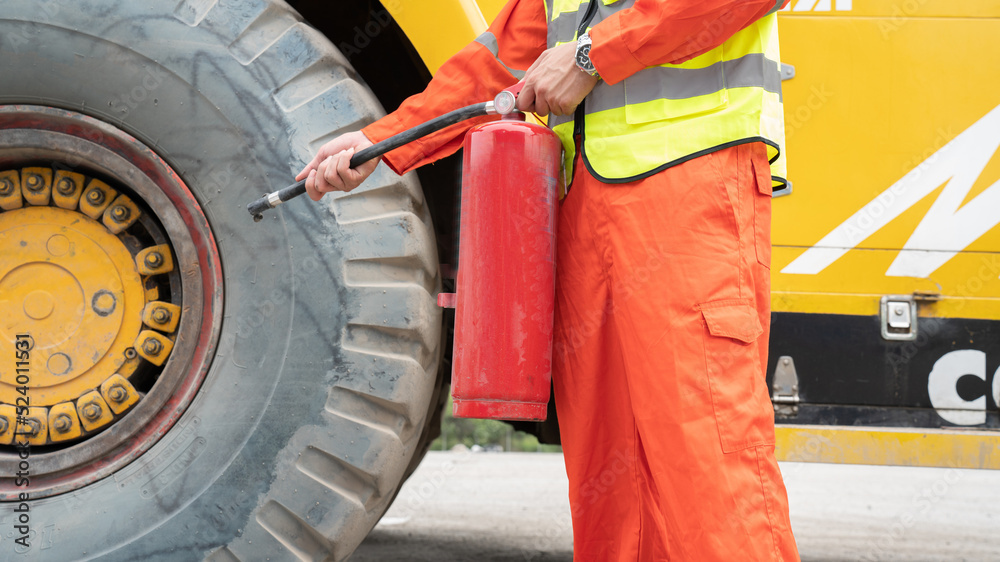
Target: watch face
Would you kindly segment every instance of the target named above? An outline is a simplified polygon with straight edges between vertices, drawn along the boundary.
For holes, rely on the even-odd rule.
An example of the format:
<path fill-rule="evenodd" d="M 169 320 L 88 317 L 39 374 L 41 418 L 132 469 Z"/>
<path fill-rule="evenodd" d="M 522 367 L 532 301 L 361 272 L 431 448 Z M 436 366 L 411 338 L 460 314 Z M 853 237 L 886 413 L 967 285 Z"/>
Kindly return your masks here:
<path fill-rule="evenodd" d="M 593 72 L 594 67 L 589 57 L 589 53 L 591 49 L 591 45 L 582 45 L 576 53 L 576 61 L 578 66 L 588 72 Z"/>

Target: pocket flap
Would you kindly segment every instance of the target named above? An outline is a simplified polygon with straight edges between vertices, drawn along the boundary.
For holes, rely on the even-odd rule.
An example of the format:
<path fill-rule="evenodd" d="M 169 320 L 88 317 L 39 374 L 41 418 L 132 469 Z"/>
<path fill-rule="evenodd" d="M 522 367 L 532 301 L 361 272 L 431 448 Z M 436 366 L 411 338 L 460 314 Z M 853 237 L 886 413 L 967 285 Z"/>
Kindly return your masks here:
<path fill-rule="evenodd" d="M 740 301 L 721 301 L 713 303 L 707 303 L 699 306 L 711 334 L 715 336 L 732 338 L 745 343 L 752 343 L 764 332 L 756 311 L 750 304 Z"/>
<path fill-rule="evenodd" d="M 760 193 L 771 197 L 773 193 L 773 184 L 771 178 L 771 169 L 766 157 L 766 151 L 764 157 L 759 157 L 755 153 L 751 159 L 751 163 L 758 189 Z"/>

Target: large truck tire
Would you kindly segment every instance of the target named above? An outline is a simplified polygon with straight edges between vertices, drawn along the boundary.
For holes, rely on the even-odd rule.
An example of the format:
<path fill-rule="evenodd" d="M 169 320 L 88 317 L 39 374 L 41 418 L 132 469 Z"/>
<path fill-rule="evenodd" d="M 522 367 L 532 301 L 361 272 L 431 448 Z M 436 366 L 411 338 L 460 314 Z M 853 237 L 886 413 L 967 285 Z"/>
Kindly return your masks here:
<path fill-rule="evenodd" d="M 349 194 L 288 202 L 255 225 L 244 207 L 261 194 L 285 185 L 323 142 L 382 116 L 381 106 L 338 51 L 283 2 L 264 0 L 187 0 L 168 2 L 9 0 L 0 11 L 0 204 L 9 183 L 20 181 L 23 202 L 0 213 L 0 312 L 8 315 L 0 326 L 0 399 L 14 411 L 15 330 L 32 330 L 29 396 L 43 427 L 31 426 L 31 450 L 16 449 L 9 438 L 0 450 L 0 560 L 340 560 L 347 557 L 374 526 L 427 445 L 428 427 L 440 391 L 441 315 L 433 300 L 440 286 L 433 230 L 418 182 L 380 167 L 366 184 Z M 130 214 L 111 205 L 94 220 L 84 209 L 93 186 L 107 185 L 130 199 L 143 217 L 118 234 L 111 228 Z M 176 306 L 181 320 L 174 330 L 159 326 L 153 301 Z M 102 386 L 73 390 L 58 376 L 97 380 Z M 84 191 L 68 204 L 55 193 L 75 181 Z M 45 202 L 28 193 L 50 180 Z M 15 477 L 24 461 L 31 467 L 29 483 Z M 138 400 L 121 413 L 111 411 L 133 394 Z M 133 387 L 106 387 L 118 373 Z M 103 283 L 112 288 L 91 295 L 88 288 Z M 117 263 L 115 271 L 84 264 Z M 83 362 L 93 367 L 75 376 Z"/>

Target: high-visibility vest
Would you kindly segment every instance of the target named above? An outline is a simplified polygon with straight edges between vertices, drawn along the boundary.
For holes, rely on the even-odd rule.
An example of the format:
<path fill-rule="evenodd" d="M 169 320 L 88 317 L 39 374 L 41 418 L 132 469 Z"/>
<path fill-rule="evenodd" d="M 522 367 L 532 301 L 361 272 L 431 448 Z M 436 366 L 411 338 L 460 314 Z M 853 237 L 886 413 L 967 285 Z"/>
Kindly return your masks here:
<path fill-rule="evenodd" d="M 561 139 L 565 149 L 567 170 L 571 170 L 575 157 L 574 133 L 580 135 L 584 163 L 594 177 L 608 183 L 623 183 L 643 178 L 696 157 L 742 143 L 761 142 L 766 143 L 771 166 L 772 186 L 775 190 L 785 187 L 784 130 L 776 12 L 782 2 L 778 0 L 772 12 L 733 35 L 720 46 L 683 63 L 648 67 L 613 85 L 600 80 L 577 110 L 575 116 L 550 116 L 548 123 Z M 631 6 L 635 0 L 545 0 L 549 48 L 577 40 L 579 34 L 617 11 Z M 709 25 L 702 35 L 691 36 L 690 41 L 712 41 L 713 29 Z"/>

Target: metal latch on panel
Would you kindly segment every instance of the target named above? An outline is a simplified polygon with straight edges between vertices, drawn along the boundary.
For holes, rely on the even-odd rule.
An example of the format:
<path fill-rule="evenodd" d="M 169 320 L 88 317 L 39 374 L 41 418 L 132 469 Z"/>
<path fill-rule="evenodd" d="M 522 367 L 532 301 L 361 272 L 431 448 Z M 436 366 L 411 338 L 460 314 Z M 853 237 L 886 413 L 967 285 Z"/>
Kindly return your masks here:
<path fill-rule="evenodd" d="M 792 417 L 798 415 L 799 391 L 799 383 L 792 356 L 782 356 L 778 359 L 772 384 L 772 400 L 776 417 Z"/>
<path fill-rule="evenodd" d="M 881 336 L 886 340 L 899 341 L 911 341 L 917 338 L 917 326 L 918 320 L 916 299 L 911 295 L 888 295 L 881 298 L 880 305 Z"/>

